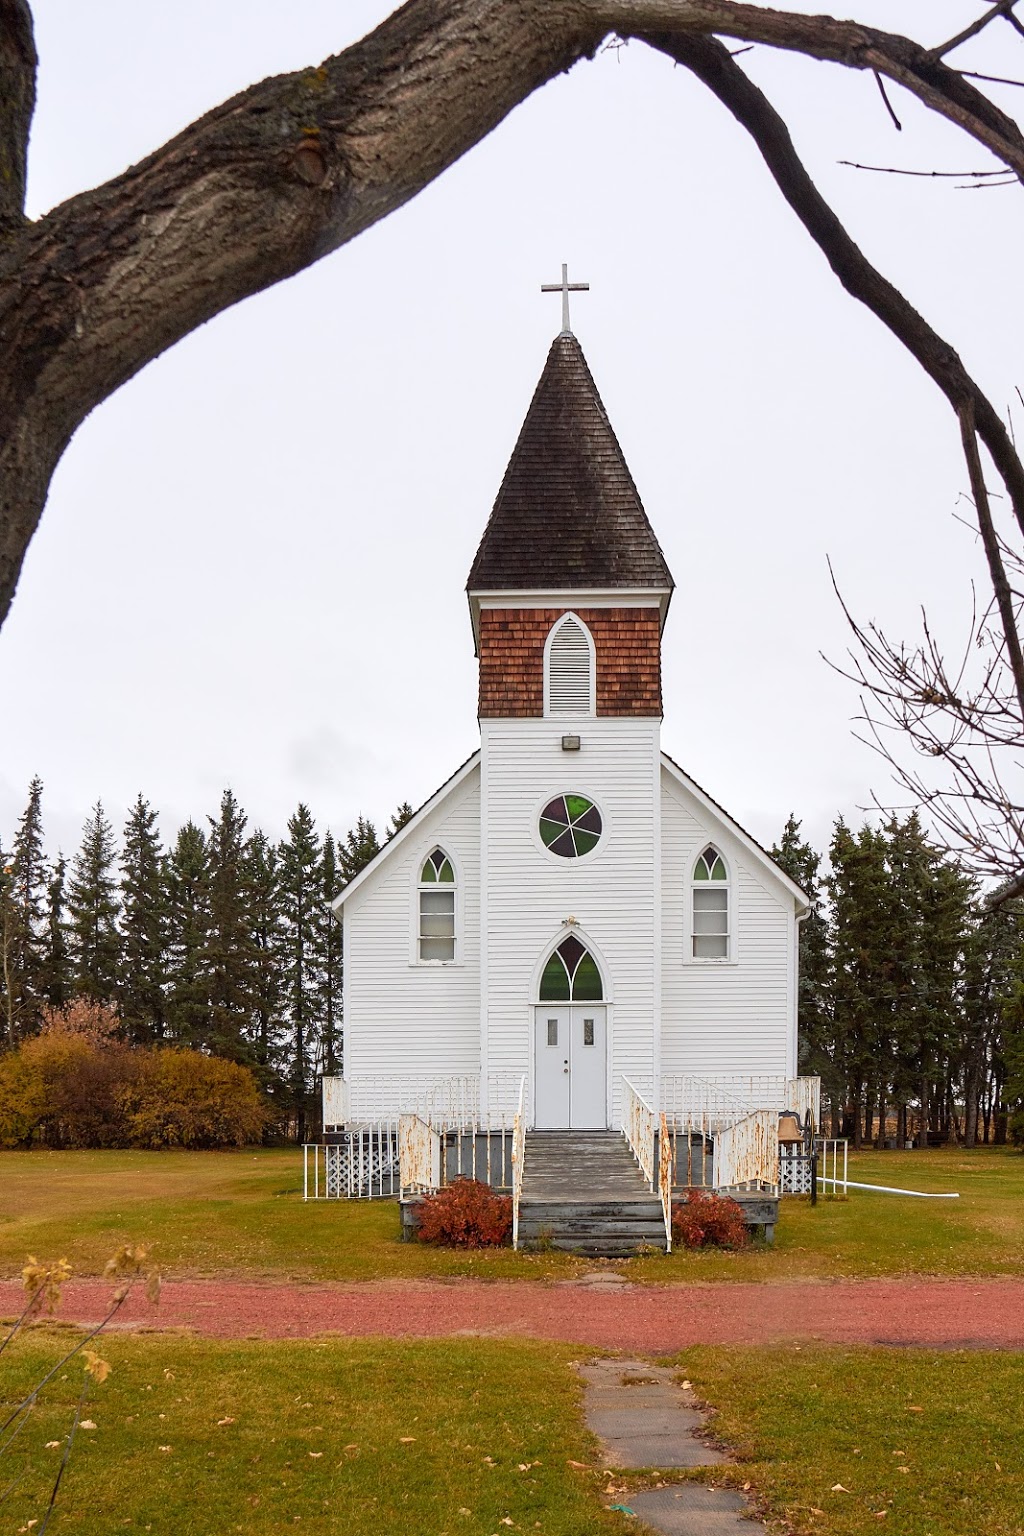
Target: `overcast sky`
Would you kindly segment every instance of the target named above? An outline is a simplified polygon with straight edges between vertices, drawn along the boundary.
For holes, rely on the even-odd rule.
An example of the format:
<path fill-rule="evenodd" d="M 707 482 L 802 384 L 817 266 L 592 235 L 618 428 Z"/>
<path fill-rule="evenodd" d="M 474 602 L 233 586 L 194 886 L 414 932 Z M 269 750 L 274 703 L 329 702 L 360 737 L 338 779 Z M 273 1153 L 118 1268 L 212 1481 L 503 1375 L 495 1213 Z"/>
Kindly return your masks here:
<path fill-rule="evenodd" d="M 778 193 L 745 134 L 694 78 L 638 44 L 609 50 L 542 90 L 416 201 L 310 271 L 229 311 L 158 359 L 85 422 L 62 460 L 0 644 L 0 838 L 9 841 L 32 774 L 42 776 L 48 844 L 73 853 L 84 815 L 99 796 L 117 827 L 140 789 L 159 810 L 165 838 L 187 817 L 203 818 L 230 784 L 253 822 L 277 837 L 300 799 L 337 834 L 362 812 L 382 824 L 399 800 L 420 804 L 478 744 L 472 636 L 463 585 L 559 317 L 558 298 L 539 294 L 565 262 L 592 290 L 574 300 L 573 323 L 678 586 L 664 636 L 665 748 L 760 840 L 770 844 L 791 809 L 821 846 L 835 817 L 890 793 L 884 766 L 852 737 L 857 694 L 819 656 L 842 657 L 847 641 L 825 562 L 829 555 L 854 613 L 913 639 L 921 603 L 951 642 L 964 633 L 979 554 L 959 515 L 966 484 L 954 419 L 938 392 L 876 320 L 846 296 Z M 904 132 L 895 132 L 871 77 L 757 48 L 742 63 L 790 120 L 799 151 L 865 251 L 955 345 L 1000 407 L 1022 386 L 1021 199 L 1014 189 L 979 191 L 846 169 L 839 160 L 963 171 L 992 164 L 985 152 L 892 87 Z M 389 0 L 176 0 L 172 6 L 125 0 L 35 0 L 41 79 L 29 170 L 32 214 L 117 173 L 222 98 L 263 76 L 318 62 L 380 22 Z M 979 13 L 979 0 L 847 0 L 841 11 L 935 43 Z M 965 66 L 1024 77 L 1024 45 L 1002 24 L 955 56 Z M 1018 112 L 1024 91 L 989 87 Z"/>

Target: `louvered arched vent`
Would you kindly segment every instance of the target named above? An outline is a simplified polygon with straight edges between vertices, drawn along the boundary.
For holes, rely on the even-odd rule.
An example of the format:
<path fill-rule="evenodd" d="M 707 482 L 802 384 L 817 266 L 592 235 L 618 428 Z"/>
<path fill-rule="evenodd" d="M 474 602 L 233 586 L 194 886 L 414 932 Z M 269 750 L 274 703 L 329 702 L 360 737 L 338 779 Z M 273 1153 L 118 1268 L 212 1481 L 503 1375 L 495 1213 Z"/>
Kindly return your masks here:
<path fill-rule="evenodd" d="M 593 714 L 593 650 L 590 636 L 580 621 L 571 616 L 567 616 L 560 621 L 550 637 L 547 660 L 547 714 Z"/>

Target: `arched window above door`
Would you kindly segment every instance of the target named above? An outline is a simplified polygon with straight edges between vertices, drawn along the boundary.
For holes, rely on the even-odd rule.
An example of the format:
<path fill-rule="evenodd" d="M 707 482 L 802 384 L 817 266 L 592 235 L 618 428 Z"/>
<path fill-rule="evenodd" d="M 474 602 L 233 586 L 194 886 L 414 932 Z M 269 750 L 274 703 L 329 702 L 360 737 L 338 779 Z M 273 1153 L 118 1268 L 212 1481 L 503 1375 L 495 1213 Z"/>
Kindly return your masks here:
<path fill-rule="evenodd" d="M 600 971 L 595 960 L 586 947 L 575 935 L 570 934 L 558 945 L 549 958 L 541 977 L 539 999 L 542 1003 L 571 1002 L 600 1002 L 603 998 L 603 987 Z"/>

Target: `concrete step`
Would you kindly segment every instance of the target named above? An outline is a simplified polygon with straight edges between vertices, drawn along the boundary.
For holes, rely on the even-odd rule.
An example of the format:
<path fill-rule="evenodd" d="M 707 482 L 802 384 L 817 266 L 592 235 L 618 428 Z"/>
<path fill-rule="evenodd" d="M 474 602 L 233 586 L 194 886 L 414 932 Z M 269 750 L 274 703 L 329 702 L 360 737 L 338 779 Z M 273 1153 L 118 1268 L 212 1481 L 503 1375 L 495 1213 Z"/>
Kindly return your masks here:
<path fill-rule="evenodd" d="M 617 1132 L 536 1131 L 527 1133 L 524 1162 L 523 1198 L 520 1210 L 520 1236 L 524 1242 L 540 1241 L 556 1248 L 603 1256 L 626 1255 L 644 1247 L 665 1248 L 664 1224 L 660 1201 L 651 1194 L 623 1136 Z"/>

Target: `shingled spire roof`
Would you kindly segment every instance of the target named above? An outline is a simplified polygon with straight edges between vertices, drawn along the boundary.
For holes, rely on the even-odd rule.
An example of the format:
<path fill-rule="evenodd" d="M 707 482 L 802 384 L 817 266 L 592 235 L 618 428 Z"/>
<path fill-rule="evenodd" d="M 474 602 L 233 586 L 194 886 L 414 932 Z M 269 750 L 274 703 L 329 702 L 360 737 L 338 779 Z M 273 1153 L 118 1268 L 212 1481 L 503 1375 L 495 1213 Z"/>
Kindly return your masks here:
<path fill-rule="evenodd" d="M 471 592 L 517 589 L 626 588 L 671 589 L 674 584 L 577 339 L 569 332 L 554 339 L 471 570 L 466 588 Z"/>

